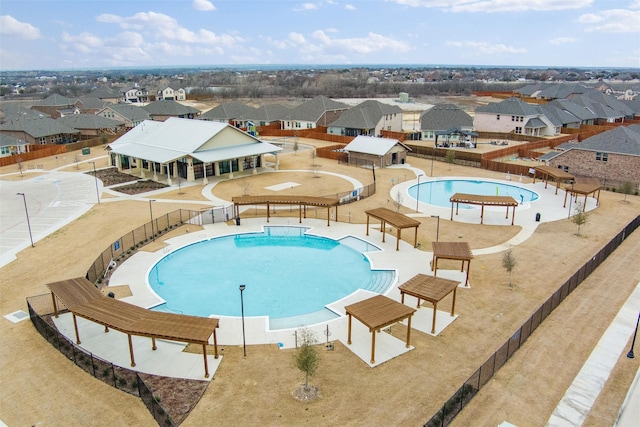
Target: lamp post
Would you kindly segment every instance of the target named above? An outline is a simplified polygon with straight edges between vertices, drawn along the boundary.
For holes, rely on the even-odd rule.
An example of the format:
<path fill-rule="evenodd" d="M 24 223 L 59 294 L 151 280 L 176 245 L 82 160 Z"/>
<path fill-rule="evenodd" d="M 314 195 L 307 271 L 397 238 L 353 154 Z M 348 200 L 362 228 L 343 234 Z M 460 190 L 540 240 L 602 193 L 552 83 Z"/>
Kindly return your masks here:
<path fill-rule="evenodd" d="M 88 162 L 93 164 L 93 166 L 94 176 L 96 189 L 97 201 L 99 205 L 100 203 L 100 196 L 99 192 L 97 175 L 96 170 L 96 166 L 95 161 L 92 161 Z"/>
<path fill-rule="evenodd" d="M 420 184 L 420 179 L 423 175 L 424 174 L 419 174 L 417 178 L 418 182 L 417 187 L 416 208 L 416 212 L 420 211 L 419 210 Z"/>
<path fill-rule="evenodd" d="M 243 295 L 243 291 L 244 291 L 246 287 L 245 285 L 241 285 L 239 286 L 241 301 L 241 308 L 242 324 L 243 344 L 243 350 L 244 356 L 246 359 L 246 346 L 245 331 L 244 312 Z"/>
<path fill-rule="evenodd" d="M 636 325 L 632 342 L 631 347 L 628 353 L 627 354 L 627 358 L 633 359 L 634 357 L 635 359 L 634 350 L 635 341 L 638 329 L 638 326 L 640 322 L 640 314 L 639 312 L 638 319 Z"/>
<path fill-rule="evenodd" d="M 25 211 L 27 222 L 30 238 L 32 248 L 34 245 L 31 228 L 30 223 L 29 215 L 27 207 L 26 196 L 24 193 L 18 193 L 15 195 L 19 195 L 23 197 Z"/>
<path fill-rule="evenodd" d="M 155 199 L 150 199 L 149 201 L 150 213 L 152 232 L 152 240 L 155 241 L 155 237 L 154 224 L 152 208 L 152 203 L 153 201 L 154 203 Z"/>
<path fill-rule="evenodd" d="M 438 215 L 431 215 L 432 218 L 437 218 L 437 223 L 436 238 L 436 242 L 440 241 L 439 240 L 439 226 L 440 216 Z"/>

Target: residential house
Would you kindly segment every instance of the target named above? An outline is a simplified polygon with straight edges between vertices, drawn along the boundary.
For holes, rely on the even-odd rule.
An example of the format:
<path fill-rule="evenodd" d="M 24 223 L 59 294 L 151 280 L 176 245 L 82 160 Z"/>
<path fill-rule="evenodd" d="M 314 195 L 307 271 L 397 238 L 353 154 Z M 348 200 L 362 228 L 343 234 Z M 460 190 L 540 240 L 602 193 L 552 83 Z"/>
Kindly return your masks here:
<path fill-rule="evenodd" d="M 350 108 L 349 105 L 333 100 L 323 95 L 319 95 L 310 100 L 303 103 L 292 109 L 289 115 L 281 120 L 281 129 L 290 130 L 312 129 L 320 126 L 327 127 L 331 123 L 338 119 L 342 113 Z"/>
<path fill-rule="evenodd" d="M 256 109 L 241 102 L 229 102 L 227 103 L 223 103 L 216 106 L 202 114 L 199 118 L 206 121 L 214 121 L 224 123 L 228 123 L 238 127 L 236 123 L 242 121 L 240 118 L 248 114 L 252 114 Z"/>
<path fill-rule="evenodd" d="M 170 117 L 193 119 L 198 117 L 201 112 L 199 109 L 192 107 L 183 105 L 173 100 L 157 100 L 159 101 L 154 101 L 142 107 L 149 112 L 151 119 L 157 121 L 163 121 Z"/>
<path fill-rule="evenodd" d="M 124 123 L 124 128 L 131 128 L 136 126 L 143 121 L 151 118 L 149 112 L 143 108 L 135 105 L 123 103 L 117 104 L 109 104 L 95 114 Z"/>
<path fill-rule="evenodd" d="M 209 177 L 238 172 L 264 167 L 265 163 L 264 156 L 268 153 L 279 152 L 281 148 L 258 139 L 226 123 L 170 117 L 163 122 L 147 120 L 132 129 L 119 138 L 109 144 L 110 156 L 110 164 L 114 165 L 120 170 L 137 166 L 140 170 L 142 178 L 148 170 L 156 181 L 158 173 L 167 174 L 169 185 L 173 178 L 181 178 L 191 182 L 201 178 L 206 185 Z"/>
<path fill-rule="evenodd" d="M 578 126 L 574 125 L 570 127 L 578 127 L 582 124 L 588 125 L 595 124 L 595 122 L 598 117 L 596 113 L 582 105 L 580 105 L 567 99 L 557 99 L 545 104 L 545 107 L 552 107 L 560 110 L 577 118 L 579 122 Z"/>
<path fill-rule="evenodd" d="M 632 182 L 637 188 L 640 183 L 640 125 L 619 126 L 614 129 L 597 134 L 578 143 L 569 143 L 558 146 L 563 151 L 555 151 L 547 154 L 543 160 L 551 166 L 556 167 L 577 176 L 582 176 L 598 178 L 604 185 L 608 182 L 619 185 L 627 181 Z"/>
<path fill-rule="evenodd" d="M 376 136 L 381 135 L 382 130 L 402 132 L 403 115 L 403 111 L 399 106 L 385 104 L 375 100 L 367 100 L 341 113 L 339 118 L 332 122 L 328 126 L 327 133 L 332 134 L 348 136 L 356 136 L 361 135 Z"/>
<path fill-rule="evenodd" d="M 584 94 L 570 99 L 574 103 L 581 105 L 593 111 L 598 117 L 595 124 L 600 124 L 618 122 L 623 122 L 627 119 L 632 119 L 634 115 L 634 111 L 623 102 L 611 95 L 607 95 L 598 91 L 592 90 Z"/>
<path fill-rule="evenodd" d="M 553 123 L 550 119 L 546 117 L 538 105 L 529 104 L 518 98 L 512 97 L 500 102 L 477 107 L 474 114 L 474 127 L 477 132 L 492 132 L 522 134 L 537 136 L 554 136 L 559 134 L 561 126 L 557 123 Z"/>
<path fill-rule="evenodd" d="M 149 102 L 149 95 L 148 91 L 144 88 L 135 87 L 129 89 L 123 93 L 124 102 L 131 103 L 142 103 Z"/>
<path fill-rule="evenodd" d="M 0 133 L 22 140 L 30 144 L 60 144 L 78 141 L 80 138 L 80 131 L 67 125 L 61 121 L 46 117 L 35 119 L 12 119 L 0 124 Z"/>
<path fill-rule="evenodd" d="M 170 87 L 167 87 L 159 91 L 158 90 L 156 100 L 169 100 L 182 101 L 186 100 L 186 94 L 185 90 L 181 88 L 176 90 L 175 90 Z"/>
<path fill-rule="evenodd" d="M 27 153 L 29 144 L 27 142 L 2 133 L 0 133 L 0 157 L 6 157 L 23 153 Z"/>
<path fill-rule="evenodd" d="M 407 153 L 411 149 L 396 139 L 359 135 L 350 142 L 343 150 L 349 154 L 349 163 L 363 165 L 361 164 L 374 165 L 381 168 L 395 164 L 405 164 Z"/>
<path fill-rule="evenodd" d="M 52 118 L 58 118 L 67 115 L 80 113 L 81 103 L 80 101 L 65 97 L 57 93 L 35 103 L 31 108 L 46 114 Z"/>
<path fill-rule="evenodd" d="M 459 144 L 466 141 L 469 136 L 470 141 L 478 136 L 473 131 L 473 118 L 463 110 L 454 104 L 436 104 L 430 109 L 424 112 L 420 116 L 420 125 L 421 139 L 425 141 L 436 141 L 439 135 L 448 135 L 447 143 L 454 144 Z M 446 143 L 441 138 L 440 143 Z"/>
<path fill-rule="evenodd" d="M 119 132 L 124 128 L 124 123 L 116 120 L 93 114 L 76 114 L 78 115 L 66 116 L 57 120 L 72 128 L 79 130 L 81 139 L 88 139 L 95 138 L 102 135 L 114 135 Z"/>

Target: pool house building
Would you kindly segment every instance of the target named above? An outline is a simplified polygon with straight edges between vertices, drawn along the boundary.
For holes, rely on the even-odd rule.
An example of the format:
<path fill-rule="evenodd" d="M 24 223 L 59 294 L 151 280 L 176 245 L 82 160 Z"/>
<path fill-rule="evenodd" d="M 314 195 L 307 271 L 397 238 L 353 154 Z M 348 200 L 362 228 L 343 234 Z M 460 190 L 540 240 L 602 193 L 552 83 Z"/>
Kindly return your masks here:
<path fill-rule="evenodd" d="M 146 120 L 107 146 L 110 152 L 109 160 L 111 165 L 116 166 L 118 170 L 139 168 L 141 178 L 145 178 L 146 174 L 150 173 L 153 180 L 158 180 L 158 174 L 167 174 L 167 184 L 171 185 L 172 178 L 181 178 L 190 183 L 202 178 L 204 184 L 208 183 L 208 177 L 219 176 L 227 174 L 233 178 L 233 173 L 263 167 L 265 154 L 275 154 L 277 163 L 277 153 L 281 148 L 258 139 L 226 123 L 176 118 L 170 118 L 163 122 Z"/>

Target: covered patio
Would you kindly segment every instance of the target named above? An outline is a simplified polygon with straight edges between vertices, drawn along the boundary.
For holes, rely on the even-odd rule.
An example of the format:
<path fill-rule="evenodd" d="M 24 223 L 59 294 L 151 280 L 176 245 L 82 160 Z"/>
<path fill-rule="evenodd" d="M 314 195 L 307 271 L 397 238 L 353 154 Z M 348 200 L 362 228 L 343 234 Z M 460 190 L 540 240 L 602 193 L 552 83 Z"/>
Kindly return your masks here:
<path fill-rule="evenodd" d="M 386 224 L 388 224 L 397 229 L 396 251 L 399 251 L 399 242 L 401 239 L 401 233 L 403 228 L 415 228 L 414 243 L 414 248 L 417 247 L 417 241 L 418 227 L 422 224 L 418 221 L 405 215 L 386 208 L 378 208 L 365 211 L 367 218 L 366 235 L 369 236 L 369 230 L 370 216 L 381 221 L 382 242 L 385 243 L 386 228 Z"/>
<path fill-rule="evenodd" d="M 556 188 L 555 193 L 556 195 L 561 182 L 575 182 L 575 177 L 571 174 L 560 169 L 549 166 L 537 166 L 532 169 L 534 169 L 533 180 L 533 184 L 535 184 L 537 176 L 541 176 L 545 183 L 545 188 L 546 190 L 549 178 L 553 178 L 556 182 Z"/>
<path fill-rule="evenodd" d="M 302 223 L 303 214 L 306 219 L 306 207 L 311 206 L 327 208 L 327 226 L 330 226 L 331 214 L 330 212 L 332 207 L 335 207 L 335 218 L 338 219 L 338 206 L 340 201 L 336 198 L 303 196 L 277 196 L 271 195 L 263 196 L 238 196 L 231 198 L 234 205 L 234 216 L 239 224 L 240 212 L 239 207 L 249 205 L 266 205 L 267 209 L 267 223 L 269 222 L 270 216 L 270 205 L 299 205 L 299 223 Z"/>
<path fill-rule="evenodd" d="M 515 215 L 515 210 L 519 203 L 512 196 L 492 196 L 458 193 L 456 193 L 450 197 L 451 207 L 451 220 L 453 221 L 454 204 L 456 207 L 456 215 L 458 215 L 459 205 L 460 203 L 474 205 L 480 205 L 481 207 L 480 224 L 483 224 L 484 220 L 485 206 L 502 207 L 506 207 L 506 214 L 505 218 L 508 218 L 509 208 L 513 207 L 511 225 L 514 225 Z"/>

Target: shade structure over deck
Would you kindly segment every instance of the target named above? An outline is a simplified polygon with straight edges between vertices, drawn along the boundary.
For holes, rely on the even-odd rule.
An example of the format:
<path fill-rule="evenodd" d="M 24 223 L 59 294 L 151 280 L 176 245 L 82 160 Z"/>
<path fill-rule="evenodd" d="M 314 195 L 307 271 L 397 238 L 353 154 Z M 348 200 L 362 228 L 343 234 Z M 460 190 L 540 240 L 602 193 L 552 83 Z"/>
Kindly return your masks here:
<path fill-rule="evenodd" d="M 240 218 L 239 206 L 254 205 L 266 205 L 267 209 L 267 222 L 269 222 L 271 205 L 299 205 L 299 222 L 302 223 L 303 213 L 304 209 L 304 216 L 306 219 L 306 206 L 327 207 L 327 226 L 330 226 L 330 221 L 331 217 L 330 213 L 331 207 L 335 207 L 335 218 L 337 222 L 339 199 L 335 198 L 325 197 L 294 196 L 255 195 L 257 196 L 238 196 L 231 198 L 234 205 L 234 217 Z"/>
<path fill-rule="evenodd" d="M 418 227 L 422 224 L 418 221 L 405 215 L 386 208 L 378 208 L 365 211 L 367 215 L 367 222 L 366 235 L 369 236 L 369 228 L 370 216 L 381 221 L 381 231 L 383 234 L 382 242 L 385 242 L 386 224 L 388 224 L 397 229 L 397 235 L 396 250 L 399 251 L 399 242 L 401 239 L 401 233 L 403 228 L 415 228 L 414 243 L 414 247 L 417 247 L 417 239 Z"/>
<path fill-rule="evenodd" d="M 433 304 L 433 312 L 431 333 L 434 334 L 436 330 L 436 322 L 437 304 L 449 294 L 453 293 L 452 305 L 450 315 L 453 317 L 455 313 L 456 293 L 459 282 L 452 280 L 430 276 L 423 274 L 417 274 L 406 282 L 399 286 L 401 297 L 401 302 L 404 303 L 405 298 L 405 294 L 410 295 L 417 298 L 417 307 L 419 308 L 421 304 L 421 300 L 425 300 Z"/>
<path fill-rule="evenodd" d="M 592 178 L 578 178 L 575 183 L 570 186 L 565 186 L 565 196 L 564 203 L 563 207 L 566 207 L 567 195 L 571 194 L 571 197 L 575 197 L 576 201 L 579 194 L 584 196 L 584 201 L 583 208 L 586 208 L 587 198 L 590 194 L 594 195 L 596 199 L 596 204 L 599 205 L 599 200 L 600 190 L 603 188 L 598 179 Z"/>
<path fill-rule="evenodd" d="M 508 218 L 509 207 L 513 207 L 511 226 L 514 225 L 515 215 L 515 210 L 519 203 L 512 196 L 490 196 L 460 193 L 456 193 L 450 197 L 450 202 L 452 203 L 451 210 L 451 221 L 453 218 L 454 204 L 456 207 L 456 215 L 458 215 L 459 203 L 474 205 L 481 205 L 481 224 L 483 224 L 484 218 L 484 210 L 485 206 L 502 207 L 506 207 L 506 214 L 505 218 Z"/>
<path fill-rule="evenodd" d="M 560 169 L 549 166 L 536 166 L 534 169 L 533 183 L 535 184 L 535 179 L 539 176 L 543 177 L 545 184 L 545 188 L 546 190 L 549 178 L 555 179 L 556 183 L 556 188 L 555 193 L 556 195 L 561 182 L 571 182 L 575 181 L 575 177 L 571 174 Z"/>
<path fill-rule="evenodd" d="M 461 261 L 461 272 L 464 272 L 465 261 L 467 264 L 467 269 L 465 282 L 465 286 L 468 286 L 469 278 L 470 262 L 473 256 L 468 242 L 432 242 L 433 254 L 432 264 L 431 267 L 434 272 L 434 276 L 437 276 L 438 264 L 439 259 L 457 260 Z"/>
<path fill-rule="evenodd" d="M 351 345 L 352 316 L 367 326 L 372 334 L 371 355 L 370 364 L 375 364 L 375 334 L 385 327 L 392 325 L 405 319 L 408 319 L 406 347 L 410 348 L 411 318 L 416 310 L 382 295 L 377 295 L 373 297 L 345 307 L 345 311 L 348 316 L 348 338 L 347 343 Z"/>
<path fill-rule="evenodd" d="M 216 330 L 219 326 L 219 319 L 158 312 L 153 311 L 105 296 L 88 280 L 84 278 L 76 278 L 47 284 L 52 294 L 54 313 L 58 318 L 58 300 L 72 313 L 77 345 L 81 343 L 76 318 L 78 316 L 105 326 L 105 333 L 111 328 L 127 334 L 131 361 L 131 366 L 135 366 L 135 361 L 132 344 L 132 335 L 152 338 L 152 349 L 156 349 L 155 338 L 203 345 L 205 378 L 209 376 L 206 349 L 209 339 L 213 335 L 215 354 L 215 358 L 218 358 Z"/>

